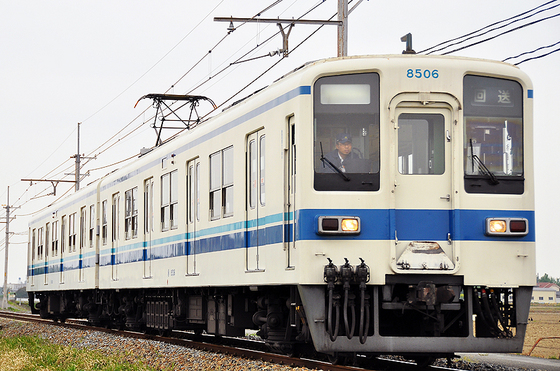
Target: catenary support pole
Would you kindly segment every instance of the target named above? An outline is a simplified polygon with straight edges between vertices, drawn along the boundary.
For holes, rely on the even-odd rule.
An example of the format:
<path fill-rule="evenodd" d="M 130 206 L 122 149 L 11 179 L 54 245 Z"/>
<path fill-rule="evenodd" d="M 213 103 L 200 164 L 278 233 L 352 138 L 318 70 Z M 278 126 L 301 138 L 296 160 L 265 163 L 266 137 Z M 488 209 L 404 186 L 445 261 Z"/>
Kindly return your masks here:
<path fill-rule="evenodd" d="M 9 189 L 9 185 L 8 188 L 7 193 L 6 216 L 6 225 L 5 248 L 5 258 L 4 279 L 3 294 L 2 305 L 2 309 L 7 309 L 8 305 L 7 300 L 8 291 L 7 284 L 8 260 L 9 238 L 10 234 L 9 230 L 10 218 L 10 212 Z"/>

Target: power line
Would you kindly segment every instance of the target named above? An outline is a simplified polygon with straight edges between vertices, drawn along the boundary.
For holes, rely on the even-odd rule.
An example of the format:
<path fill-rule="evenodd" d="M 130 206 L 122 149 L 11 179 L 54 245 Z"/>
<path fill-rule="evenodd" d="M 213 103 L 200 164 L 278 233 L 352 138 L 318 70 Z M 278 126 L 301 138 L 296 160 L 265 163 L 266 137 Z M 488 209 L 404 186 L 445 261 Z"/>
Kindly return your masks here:
<path fill-rule="evenodd" d="M 88 120 L 94 116 L 105 108 L 118 98 L 133 86 L 159 64 L 189 36 L 216 10 L 225 0 L 221 0 L 206 16 L 201 19 L 197 25 L 193 28 L 177 43 L 155 63 L 145 72 L 124 90 L 120 93 L 114 98 L 105 105 L 81 122 L 83 122 Z"/>
<path fill-rule="evenodd" d="M 560 41 L 550 45 L 540 47 L 531 51 L 526 52 L 519 54 L 515 56 L 509 57 L 501 61 L 503 62 L 507 61 L 511 59 L 515 59 L 524 55 L 531 54 L 543 49 L 550 48 L 556 45 L 560 44 Z"/>
<path fill-rule="evenodd" d="M 517 63 L 514 64 L 517 65 L 518 65 L 528 61 L 542 58 L 554 53 L 560 51 L 560 48 L 557 49 L 552 51 L 551 51 L 543 55 L 541 55 L 534 57 L 528 58 Z"/>
<path fill-rule="evenodd" d="M 447 52 L 441 54 L 443 55 L 447 55 L 467 48 L 483 43 L 512 32 L 541 22 L 547 20 L 560 16 L 560 12 L 558 14 L 534 21 L 518 27 L 508 30 L 496 35 L 480 41 L 458 48 Z"/>
<path fill-rule="evenodd" d="M 486 29 L 522 16 L 540 8 L 548 5 L 557 1 L 558 0 L 553 0 L 548 2 L 529 10 L 511 17 L 491 24 L 474 31 L 466 34 L 440 43 L 419 52 L 418 54 L 424 53 L 445 44 L 453 42 L 473 35 Z M 443 50 L 453 45 L 456 45 L 469 39 L 467 39 L 457 43 L 449 45 L 438 50 L 434 50 L 426 54 L 430 54 L 434 52 Z M 528 17 L 538 14 L 543 11 L 549 10 L 558 6 L 559 5 L 540 11 Z M 515 21 L 501 27 L 504 27 L 513 23 L 517 21 Z"/>
<path fill-rule="evenodd" d="M 124 90 L 109 102 L 84 120 L 82 122 L 86 121 L 101 111 L 123 94 L 128 90 L 156 66 L 175 49 L 202 24 L 202 22 L 206 19 L 222 4 L 224 0 L 217 4 L 205 17 L 174 46 L 152 66 L 143 74 Z M 147 111 L 147 108 L 121 129 L 107 140 L 89 153 L 88 156 L 93 155 L 96 151 L 100 151 L 95 155 L 100 155 L 117 144 L 123 139 L 130 135 L 142 127 L 145 123 L 142 123 L 134 128 L 129 132 L 119 138 L 113 143 L 109 145 L 112 140 L 116 138 Z M 207 54 L 188 71 L 175 82 L 168 90 L 172 89 L 177 84 L 213 50 L 231 33 L 228 33 L 228 35 L 224 36 Z M 256 17 L 282 2 L 284 0 L 277 0 L 259 12 L 253 17 Z M 52 174 L 65 165 L 68 161 L 65 161 L 47 173 L 44 177 L 47 177 Z M 38 168 L 48 160 L 68 139 L 75 132 L 75 128 L 72 132 L 62 143 Z M 71 169 L 73 166 L 72 164 L 59 171 L 62 173 Z M 99 168 L 100 169 L 115 165 L 129 159 L 127 159 Z M 80 166 L 83 168 L 89 161 Z M 136 156 L 136 154 L 129 158 L 130 159 Z M 108 146 L 106 148 L 102 149 L 104 146 Z M 45 192 L 44 189 L 41 193 Z"/>

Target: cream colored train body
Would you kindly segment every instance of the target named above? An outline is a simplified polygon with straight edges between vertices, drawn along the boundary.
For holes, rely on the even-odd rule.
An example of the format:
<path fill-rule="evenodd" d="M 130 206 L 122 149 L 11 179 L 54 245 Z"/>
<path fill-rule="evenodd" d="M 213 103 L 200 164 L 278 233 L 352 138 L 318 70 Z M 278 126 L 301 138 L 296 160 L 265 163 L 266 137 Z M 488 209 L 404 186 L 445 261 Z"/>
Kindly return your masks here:
<path fill-rule="evenodd" d="M 30 224 L 28 292 L 40 301 L 35 310 L 50 318 L 85 317 L 93 323 L 124 325 L 132 329 L 166 332 L 178 328 L 234 336 L 252 327 L 275 349 L 288 352 L 310 348 L 333 355 L 395 353 L 417 357 L 443 356 L 458 352 L 521 352 L 535 273 L 535 244 L 532 130 L 533 90 L 529 79 L 520 69 L 504 63 L 463 58 L 400 55 L 351 57 L 323 60 L 307 64 L 264 89 L 39 213 Z M 352 148 L 347 155 L 337 151 L 344 146 Z"/>

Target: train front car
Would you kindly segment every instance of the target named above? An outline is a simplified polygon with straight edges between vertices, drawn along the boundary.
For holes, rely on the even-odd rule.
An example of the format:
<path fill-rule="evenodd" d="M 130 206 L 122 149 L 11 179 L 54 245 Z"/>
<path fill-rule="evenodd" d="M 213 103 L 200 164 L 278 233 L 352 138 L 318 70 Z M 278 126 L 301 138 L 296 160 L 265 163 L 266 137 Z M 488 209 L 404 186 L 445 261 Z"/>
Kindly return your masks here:
<path fill-rule="evenodd" d="M 298 151 L 296 213 L 297 267 L 314 267 L 301 272 L 299 290 L 311 336 L 317 351 L 337 355 L 352 353 L 402 354 L 425 360 L 435 356 L 448 356 L 456 352 L 521 352 L 532 291 L 535 280 L 535 238 L 532 154 L 532 85 L 526 75 L 517 68 L 503 63 L 461 58 L 409 56 L 368 57 L 319 62 L 308 72 L 316 75 L 311 87 L 312 107 L 308 127 L 299 122 L 296 143 L 310 145 Z"/>

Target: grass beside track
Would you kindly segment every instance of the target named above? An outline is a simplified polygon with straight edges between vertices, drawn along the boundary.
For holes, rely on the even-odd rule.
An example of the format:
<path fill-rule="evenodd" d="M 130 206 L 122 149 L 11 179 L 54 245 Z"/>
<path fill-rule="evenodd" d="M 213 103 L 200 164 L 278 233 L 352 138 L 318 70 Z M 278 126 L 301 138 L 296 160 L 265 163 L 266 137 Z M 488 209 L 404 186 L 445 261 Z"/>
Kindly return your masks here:
<path fill-rule="evenodd" d="M 0 339 L 0 368 L 5 371 L 34 371 L 38 370 L 61 371 L 96 370 L 132 371 L 141 370 L 151 371 L 156 369 L 139 364 L 130 364 L 121 358 L 113 357 L 108 357 L 96 351 L 80 350 L 58 345 L 51 344 L 46 340 L 33 336 L 25 336 L 14 338 L 4 338 Z"/>

